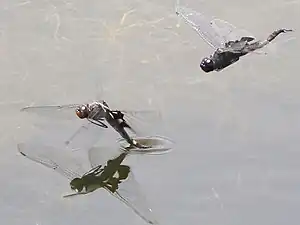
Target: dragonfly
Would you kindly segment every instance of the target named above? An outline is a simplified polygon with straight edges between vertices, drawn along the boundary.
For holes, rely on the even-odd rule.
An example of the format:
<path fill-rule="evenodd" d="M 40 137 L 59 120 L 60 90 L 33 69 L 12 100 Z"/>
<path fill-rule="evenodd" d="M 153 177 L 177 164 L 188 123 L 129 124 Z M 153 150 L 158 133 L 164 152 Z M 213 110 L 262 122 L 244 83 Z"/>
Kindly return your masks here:
<path fill-rule="evenodd" d="M 63 198 L 68 198 L 76 196 L 89 194 L 101 188 L 107 191 L 130 208 L 140 217 L 149 224 L 158 224 L 153 212 L 149 205 L 147 200 L 141 189 L 140 185 L 136 180 L 133 172 L 130 166 L 124 164 L 125 158 L 130 154 L 130 150 L 124 150 L 111 157 L 113 150 L 108 148 L 91 148 L 88 152 L 88 156 L 90 164 L 90 169 L 87 173 L 82 163 L 69 152 L 52 146 L 34 142 L 18 143 L 18 150 L 21 155 L 31 160 L 55 171 L 70 181 L 70 187 L 74 192 L 70 194 L 64 195 Z"/>
<path fill-rule="evenodd" d="M 239 29 L 230 23 L 224 20 L 208 16 L 189 8 L 180 6 L 178 1 L 175 10 L 177 15 L 185 21 L 192 29 L 196 31 L 201 38 L 214 50 L 214 53 L 208 57 L 203 58 L 201 61 L 200 66 L 203 71 L 207 73 L 214 71 L 220 71 L 238 61 L 241 57 L 250 53 L 254 53 L 266 55 L 268 54 L 264 47 L 270 44 L 280 34 L 294 31 L 291 29 L 278 29 L 271 33 L 266 40 L 260 40 L 258 39 L 248 31 L 244 29 Z M 292 40 L 290 39 L 285 41 Z"/>
<path fill-rule="evenodd" d="M 106 101 L 101 100 L 99 101 L 93 101 L 89 103 L 45 106 L 29 106 L 21 109 L 21 111 L 28 112 L 34 112 L 43 115 L 55 115 L 55 112 L 68 112 L 71 110 L 81 119 L 85 119 L 86 121 L 69 139 L 65 141 L 66 146 L 74 147 L 78 149 L 79 145 L 82 148 L 88 149 L 99 140 L 99 136 L 102 134 L 103 130 L 107 129 L 109 125 L 123 138 L 131 145 L 137 148 L 149 148 L 152 146 L 145 146 L 138 143 L 135 139 L 131 137 L 127 129 L 134 135 L 144 135 L 139 126 L 143 124 L 146 125 L 150 123 L 154 123 L 161 120 L 160 112 L 153 110 L 142 110 L 138 111 L 122 110 L 114 110 L 109 107 Z M 85 143 L 84 146 L 79 143 Z M 104 129 L 98 129 L 99 127 Z"/>

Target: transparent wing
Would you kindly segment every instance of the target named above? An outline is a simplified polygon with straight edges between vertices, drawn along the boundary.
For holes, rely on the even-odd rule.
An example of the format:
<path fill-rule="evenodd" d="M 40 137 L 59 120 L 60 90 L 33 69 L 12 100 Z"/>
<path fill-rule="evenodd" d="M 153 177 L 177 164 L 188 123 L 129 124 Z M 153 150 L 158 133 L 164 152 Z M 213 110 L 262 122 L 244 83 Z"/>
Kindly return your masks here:
<path fill-rule="evenodd" d="M 57 148 L 36 143 L 18 143 L 18 151 L 24 156 L 29 159 L 33 161 L 41 164 L 48 168 L 52 169 L 67 178 L 71 180 L 77 177 L 81 177 L 85 171 L 83 168 L 81 163 L 79 162 L 69 154 L 67 152 Z"/>
<path fill-rule="evenodd" d="M 224 40 L 228 43 L 229 41 L 240 40 L 243 38 L 252 38 L 244 41 L 240 41 L 231 45 L 230 47 L 224 47 L 224 50 L 229 51 L 236 53 L 238 53 L 244 48 L 247 43 L 250 44 L 254 42 L 259 41 L 254 35 L 247 30 L 243 29 L 239 29 L 234 26 L 226 21 L 219 19 L 214 19 L 212 22 L 212 26 L 216 29 L 220 31 L 224 36 Z M 253 54 L 266 55 L 270 52 L 268 50 L 270 46 L 270 44 L 262 49 L 258 49 L 249 53 Z M 273 41 L 272 46 L 274 43 Z"/>
<path fill-rule="evenodd" d="M 224 40 L 224 44 L 230 42 L 228 41 L 233 41 L 240 40 L 243 38 L 248 38 L 244 40 L 246 41 L 240 41 L 231 45 L 230 47 L 225 47 L 223 44 L 223 48 L 227 50 L 225 51 L 230 51 L 239 53 L 241 49 L 245 48 L 246 43 L 250 43 L 256 41 L 257 41 L 255 36 L 251 33 L 248 31 L 244 29 L 239 29 L 230 23 L 224 20 L 218 19 L 216 18 L 211 21 L 211 25 L 213 29 L 214 29 L 222 36 Z M 262 50 L 259 51 L 262 53 Z"/>
<path fill-rule="evenodd" d="M 238 29 L 232 24 L 224 20 L 216 18 L 212 18 L 204 15 L 191 9 L 177 5 L 176 9 L 176 13 L 184 19 L 186 23 L 190 25 L 200 36 L 202 39 L 216 50 L 218 48 L 222 48 L 227 51 L 230 51 L 235 53 L 239 53 L 241 49 L 245 46 L 245 44 L 256 40 L 256 38 L 253 34 L 248 31 L 244 29 Z M 230 47 L 225 47 L 225 43 L 231 41 L 240 40 L 244 37 L 250 38 L 246 41 L 241 41 L 235 44 Z M 268 53 L 261 49 L 253 52 L 253 53 L 262 54 L 264 55 Z M 249 41 L 251 37 L 254 40 Z"/>
<path fill-rule="evenodd" d="M 66 147 L 74 151 L 77 150 L 88 150 L 94 146 L 99 140 L 105 131 L 105 129 L 89 122 L 87 119 L 80 128 L 68 138 L 65 142 Z"/>
<path fill-rule="evenodd" d="M 140 187 L 137 181 L 135 180 L 133 172 L 131 170 L 126 180 L 119 184 L 119 187 L 115 193 L 110 192 L 109 189 L 106 188 L 107 191 L 114 196 L 124 203 L 129 207 L 138 215 L 147 222 L 151 224 L 158 224 L 154 217 L 152 210 L 148 205 L 147 200 L 142 192 Z M 89 157 L 92 169 L 93 168 L 99 165 L 103 165 L 107 160 L 114 158 L 120 154 L 117 147 L 115 148 L 92 148 L 89 152 Z"/>
<path fill-rule="evenodd" d="M 64 105 L 60 105 L 46 106 L 28 106 L 21 109 L 21 111 L 34 112 L 39 112 L 37 111 L 43 112 L 41 111 L 46 111 L 50 112 L 64 110 L 69 109 L 73 109 L 79 106 L 79 104 L 68 104 Z"/>
<path fill-rule="evenodd" d="M 121 201 L 129 207 L 139 216 L 148 223 L 151 224 L 158 224 L 157 220 L 155 218 L 154 214 L 149 206 L 146 198 L 142 192 L 139 184 L 136 180 L 132 171 L 131 169 L 127 179 L 120 184 L 119 183 L 119 187 L 116 192 L 113 193 L 108 190 L 110 194 L 111 194 Z"/>
<path fill-rule="evenodd" d="M 225 42 L 237 40 L 239 40 L 243 37 L 251 38 L 254 40 L 249 40 L 249 42 L 255 40 L 256 38 L 253 34 L 248 31 L 244 29 L 239 29 L 235 27 L 235 26 L 228 22 L 227 21 L 216 18 L 211 21 L 211 25 L 213 29 L 214 29 L 223 37 Z"/>
<path fill-rule="evenodd" d="M 112 146 L 108 147 L 93 147 L 88 150 L 88 155 L 91 166 L 91 168 L 94 168 L 100 165 L 104 165 L 109 160 L 115 158 L 121 154 L 118 147 L 116 143 L 113 143 Z"/>
<path fill-rule="evenodd" d="M 30 106 L 22 108 L 21 111 L 24 112 L 34 113 L 40 116 L 42 116 L 50 118 L 60 118 L 65 119 L 70 118 L 74 118 L 75 114 L 75 108 L 79 106 L 81 104 L 67 104 L 66 105 L 62 105 L 42 106 Z"/>
<path fill-rule="evenodd" d="M 162 121 L 162 117 L 159 111 L 153 110 L 145 110 L 135 111 L 125 110 L 121 110 L 121 111 L 124 115 L 125 120 L 129 125 L 131 127 L 134 134 L 142 136 L 145 135 L 149 135 L 149 132 L 153 129 Z"/>
<path fill-rule="evenodd" d="M 212 26 L 212 19 L 203 15 L 203 14 L 182 6 L 177 5 L 176 8 L 176 14 L 182 18 L 183 18 L 185 22 L 193 28 L 200 36 L 203 40 L 213 48 L 215 49 L 223 47 L 226 40 L 224 39 L 224 35 L 220 34 L 220 32 L 213 27 Z"/>

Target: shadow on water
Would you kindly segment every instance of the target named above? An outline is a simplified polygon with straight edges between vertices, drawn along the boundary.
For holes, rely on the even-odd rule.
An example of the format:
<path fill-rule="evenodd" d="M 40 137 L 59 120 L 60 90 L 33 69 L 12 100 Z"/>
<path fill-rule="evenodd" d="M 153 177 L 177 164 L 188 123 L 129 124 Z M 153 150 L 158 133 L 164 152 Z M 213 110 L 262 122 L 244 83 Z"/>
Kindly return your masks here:
<path fill-rule="evenodd" d="M 129 165 L 123 165 L 124 161 L 130 154 L 130 150 L 126 151 L 120 151 L 117 153 L 110 148 L 91 148 L 88 152 L 88 157 L 90 164 L 90 170 L 86 172 L 83 165 L 78 158 L 74 157 L 71 152 L 66 151 L 66 149 L 61 149 L 54 147 L 36 143 L 18 143 L 18 150 L 22 155 L 31 160 L 54 170 L 65 177 L 70 181 L 70 187 L 74 192 L 74 193 L 62 196 L 65 198 L 69 198 L 79 195 L 84 195 L 93 192 L 98 189 L 102 188 L 108 191 L 112 195 L 121 201 L 129 207 L 146 222 L 152 224 L 158 224 L 152 212 L 151 208 L 149 208 L 147 201 L 139 186 Z"/>

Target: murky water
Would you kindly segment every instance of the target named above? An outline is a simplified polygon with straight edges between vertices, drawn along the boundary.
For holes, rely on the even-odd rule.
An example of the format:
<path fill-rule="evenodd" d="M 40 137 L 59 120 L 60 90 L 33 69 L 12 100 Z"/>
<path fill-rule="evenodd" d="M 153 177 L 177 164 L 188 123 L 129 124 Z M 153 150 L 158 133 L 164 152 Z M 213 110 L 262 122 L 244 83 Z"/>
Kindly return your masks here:
<path fill-rule="evenodd" d="M 1 100 L 1 142 L 0 175 L 2 182 L 0 220 L 2 224 L 42 225 L 65 224 L 145 224 L 134 213 L 104 191 L 99 191 L 88 196 L 67 200 L 61 197 L 70 191 L 65 179 L 47 169 L 24 158 L 17 153 L 16 144 L 29 138 L 39 132 L 32 124 L 41 119 L 34 115 L 19 113 L 19 108 L 31 104 L 56 104 L 84 102 L 100 96 L 106 100 L 112 108 L 158 109 L 163 112 L 164 124 L 156 129 L 159 134 L 165 135 L 177 142 L 174 150 L 166 155 L 156 156 L 134 156 L 131 160 L 136 176 L 160 223 L 172 225 L 182 224 L 265 225 L 298 224 L 300 200 L 299 160 L 300 106 L 298 50 L 300 46 L 298 40 L 286 44 L 279 54 L 266 57 L 254 55 L 244 58 L 221 73 L 203 74 L 199 67 L 200 60 L 211 53 L 211 49 L 186 24 L 179 22 L 174 12 L 174 1 L 110 1 L 103 3 L 99 1 L 74 1 L 34 0 L 30 1 L 0 1 L 0 68 L 2 79 L 0 91 Z M 299 36 L 300 2 L 296 1 L 212 1 L 203 2 L 187 0 L 185 5 L 222 18 L 263 38 L 277 28 L 294 28 Z M 53 138 L 63 139 L 65 134 L 56 129 L 57 124 L 52 124 Z M 102 142 L 107 144 L 116 137 L 112 131 Z"/>

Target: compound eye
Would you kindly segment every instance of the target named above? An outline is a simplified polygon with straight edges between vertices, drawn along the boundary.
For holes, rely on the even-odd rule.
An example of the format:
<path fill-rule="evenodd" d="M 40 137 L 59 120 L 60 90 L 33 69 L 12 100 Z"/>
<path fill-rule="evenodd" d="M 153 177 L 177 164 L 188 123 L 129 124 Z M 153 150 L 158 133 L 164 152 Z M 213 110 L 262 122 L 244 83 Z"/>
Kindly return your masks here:
<path fill-rule="evenodd" d="M 211 59 L 205 59 L 205 62 L 206 64 L 210 64 L 211 63 Z"/>
<path fill-rule="evenodd" d="M 81 119 L 87 118 L 87 113 L 88 115 L 87 110 L 87 108 L 83 106 L 84 107 L 77 108 L 76 111 L 76 115 Z"/>

